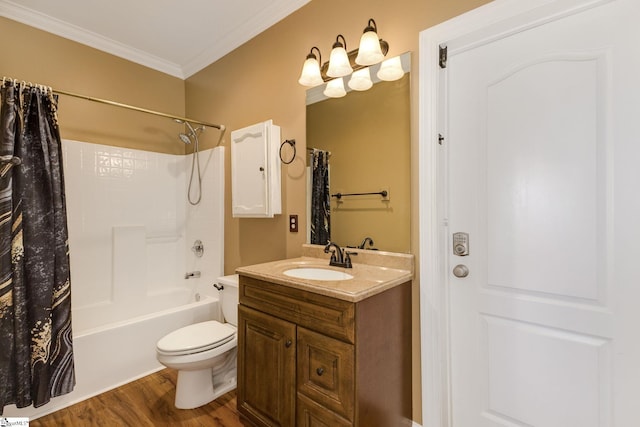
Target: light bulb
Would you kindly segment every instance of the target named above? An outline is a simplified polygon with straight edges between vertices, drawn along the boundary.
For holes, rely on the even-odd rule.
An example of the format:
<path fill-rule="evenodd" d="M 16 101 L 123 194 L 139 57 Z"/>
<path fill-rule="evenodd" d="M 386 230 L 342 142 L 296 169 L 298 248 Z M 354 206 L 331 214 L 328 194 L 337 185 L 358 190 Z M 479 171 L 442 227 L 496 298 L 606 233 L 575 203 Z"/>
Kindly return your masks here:
<path fill-rule="evenodd" d="M 325 90 L 323 92 L 325 96 L 333 98 L 337 98 L 342 97 L 346 95 L 346 91 L 344 86 L 344 82 L 342 77 L 340 77 L 329 81 L 326 86 Z"/>
<path fill-rule="evenodd" d="M 370 18 L 369 24 L 365 29 L 363 34 L 361 37 L 358 54 L 355 60 L 356 64 L 368 66 L 376 64 L 380 62 L 384 59 L 384 55 L 382 51 L 374 20 Z"/>
<path fill-rule="evenodd" d="M 342 35 L 338 35 L 331 51 L 329 64 L 327 72 L 327 75 L 331 77 L 342 77 L 351 74 L 353 71 L 345 48 L 346 42 Z M 342 37 L 343 43 L 338 40 Z"/>
<path fill-rule="evenodd" d="M 392 81 L 400 79 L 404 75 L 404 71 L 402 67 L 401 61 L 399 56 L 397 56 L 386 60 L 381 64 L 380 68 L 377 73 L 377 77 L 381 80 L 388 81 Z"/>
<path fill-rule="evenodd" d="M 359 91 L 363 91 L 367 90 L 372 87 L 373 84 L 370 77 L 370 71 L 368 67 L 356 71 L 352 74 L 351 78 L 348 83 L 348 85 L 351 89 Z"/>
<path fill-rule="evenodd" d="M 314 55 L 313 50 L 314 49 L 318 50 L 318 55 L 320 53 L 317 47 L 313 47 L 307 57 L 303 65 L 302 71 L 300 77 L 298 81 L 301 85 L 312 87 L 320 85 L 324 82 L 321 76 L 320 67 L 317 57 Z"/>

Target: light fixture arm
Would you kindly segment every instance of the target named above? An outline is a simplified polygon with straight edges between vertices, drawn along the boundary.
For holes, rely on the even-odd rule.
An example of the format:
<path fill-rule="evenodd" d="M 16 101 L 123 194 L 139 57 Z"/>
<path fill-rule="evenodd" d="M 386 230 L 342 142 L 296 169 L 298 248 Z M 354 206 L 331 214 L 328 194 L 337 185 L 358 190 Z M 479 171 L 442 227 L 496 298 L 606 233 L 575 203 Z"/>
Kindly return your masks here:
<path fill-rule="evenodd" d="M 321 53 L 318 47 L 314 46 L 310 49 L 310 53 L 307 55 L 307 59 L 317 59 L 318 62 L 318 64 L 322 64 Z M 318 57 L 316 58 L 315 54 L 313 53 L 314 49 L 317 51 Z"/>
<path fill-rule="evenodd" d="M 364 30 L 363 33 L 370 32 L 368 31 L 373 31 L 377 33 L 377 25 L 374 19 L 372 18 L 370 18 L 367 25 Z"/>
<path fill-rule="evenodd" d="M 343 47 L 346 51 L 347 47 L 346 40 L 342 34 L 338 34 L 336 38 L 336 42 L 333 44 L 332 49 Z M 341 38 L 343 43 L 340 42 L 340 38 Z"/>

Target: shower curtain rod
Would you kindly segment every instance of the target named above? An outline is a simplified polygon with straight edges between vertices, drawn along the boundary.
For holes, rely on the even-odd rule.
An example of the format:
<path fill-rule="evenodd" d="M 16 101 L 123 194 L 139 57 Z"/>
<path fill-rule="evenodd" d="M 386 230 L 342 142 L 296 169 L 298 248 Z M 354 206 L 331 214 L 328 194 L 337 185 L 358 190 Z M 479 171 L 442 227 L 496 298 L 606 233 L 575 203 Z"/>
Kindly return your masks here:
<path fill-rule="evenodd" d="M 315 150 L 325 151 L 320 149 L 314 148 L 309 147 L 305 149 L 307 150 L 305 151 L 309 152 L 313 152 Z M 329 151 L 327 151 L 328 155 L 331 156 L 331 152 Z"/>
<path fill-rule="evenodd" d="M 172 115 L 143 108 L 108 100 L 82 95 L 60 90 L 55 90 L 54 88 L 53 92 L 59 94 L 78 98 L 114 106 L 163 117 L 170 118 L 176 120 L 180 120 L 184 122 L 188 122 L 192 124 L 201 125 L 218 129 L 224 131 L 226 126 L 201 121 L 179 116 Z"/>
<path fill-rule="evenodd" d="M 29 82 L 20 81 L 25 85 L 51 90 L 53 93 L 68 96 L 74 97 L 95 102 L 132 110 L 158 116 L 179 120 L 193 124 L 206 126 L 224 131 L 226 126 L 222 125 L 214 124 L 179 116 L 164 113 L 139 107 L 104 99 L 83 95 L 61 90 L 55 89 L 45 85 L 35 84 L 35 85 Z M 10 81 L 16 84 L 19 80 L 3 77 L 2 82 L 4 86 L 5 81 Z"/>

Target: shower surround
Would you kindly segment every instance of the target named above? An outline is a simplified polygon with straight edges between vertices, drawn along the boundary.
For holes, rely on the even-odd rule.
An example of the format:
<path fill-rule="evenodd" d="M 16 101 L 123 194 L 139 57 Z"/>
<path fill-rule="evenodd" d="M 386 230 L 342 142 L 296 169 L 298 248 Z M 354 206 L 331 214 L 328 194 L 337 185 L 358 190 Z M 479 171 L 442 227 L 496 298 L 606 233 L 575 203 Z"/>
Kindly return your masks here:
<path fill-rule="evenodd" d="M 163 368 L 155 359 L 155 342 L 163 335 L 182 326 L 207 319 L 220 319 L 217 291 L 213 288 L 216 278 L 223 275 L 224 207 L 224 147 L 202 151 L 199 159 L 203 176 L 202 201 L 194 207 L 187 202 L 187 184 L 192 156 L 179 156 L 65 140 L 63 144 L 71 264 L 72 314 L 77 385 L 73 392 L 37 409 L 31 407 L 19 409 L 12 405 L 6 407 L 4 416 L 38 417 Z M 191 248 L 197 238 L 204 243 L 203 257 L 196 257 Z M 185 272 L 201 271 L 200 278 L 185 279 Z"/>

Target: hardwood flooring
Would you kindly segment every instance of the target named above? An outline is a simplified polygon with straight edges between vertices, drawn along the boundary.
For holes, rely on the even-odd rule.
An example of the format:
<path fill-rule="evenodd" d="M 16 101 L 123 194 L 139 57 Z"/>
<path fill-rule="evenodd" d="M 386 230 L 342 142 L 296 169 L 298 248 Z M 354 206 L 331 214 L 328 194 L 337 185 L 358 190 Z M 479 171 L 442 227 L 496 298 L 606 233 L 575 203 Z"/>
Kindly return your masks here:
<path fill-rule="evenodd" d="M 229 392 L 207 405 L 191 410 L 183 410 L 175 408 L 174 403 L 177 372 L 168 368 L 156 373 L 51 414 L 31 421 L 29 427 L 91 427 L 98 426 L 119 427 L 174 426 L 197 427 L 201 426 L 214 427 L 244 427 L 236 410 L 236 391 Z"/>

